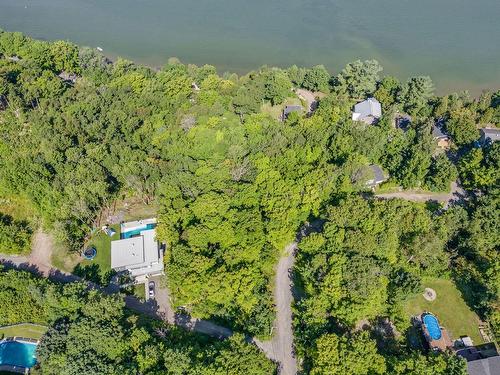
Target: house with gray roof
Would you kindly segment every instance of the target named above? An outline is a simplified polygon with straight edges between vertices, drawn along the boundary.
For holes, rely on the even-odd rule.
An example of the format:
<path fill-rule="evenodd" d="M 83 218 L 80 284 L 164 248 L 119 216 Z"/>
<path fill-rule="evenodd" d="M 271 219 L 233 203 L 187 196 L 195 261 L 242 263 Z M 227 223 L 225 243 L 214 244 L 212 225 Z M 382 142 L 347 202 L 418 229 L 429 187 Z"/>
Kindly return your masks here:
<path fill-rule="evenodd" d="M 286 120 L 289 114 L 295 112 L 300 113 L 298 114 L 302 113 L 303 109 L 303 107 L 299 105 L 286 105 L 284 109 L 283 110 L 282 115 L 281 117 L 282 121 Z"/>
<path fill-rule="evenodd" d="M 373 164 L 369 166 L 369 173 L 374 177 L 369 177 L 371 178 L 366 181 L 365 185 L 373 189 L 377 186 L 388 179 L 386 177 L 384 173 L 384 172 L 380 166 Z"/>
<path fill-rule="evenodd" d="M 356 121 L 360 121 L 369 124 L 374 124 L 379 120 L 382 115 L 382 111 L 380 102 L 374 98 L 368 98 L 368 99 L 355 105 L 354 110 L 352 114 L 352 120 Z"/>
<path fill-rule="evenodd" d="M 500 140 L 500 129 L 496 128 L 484 128 L 480 129 L 481 134 L 481 138 L 480 139 L 481 143 L 485 143 L 489 141 L 491 142 L 495 142 L 499 140 Z"/>
<path fill-rule="evenodd" d="M 500 356 L 491 357 L 472 361 L 467 363 L 467 370 L 469 375 L 496 375 L 500 374 Z"/>

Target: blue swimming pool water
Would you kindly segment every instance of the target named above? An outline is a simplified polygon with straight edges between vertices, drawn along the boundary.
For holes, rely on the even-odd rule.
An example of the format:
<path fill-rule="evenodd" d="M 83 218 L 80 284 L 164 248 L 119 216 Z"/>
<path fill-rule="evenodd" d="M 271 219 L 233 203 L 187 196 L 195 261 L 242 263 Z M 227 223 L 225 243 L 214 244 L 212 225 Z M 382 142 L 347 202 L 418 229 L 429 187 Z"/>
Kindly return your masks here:
<path fill-rule="evenodd" d="M 20 366 L 24 367 L 29 368 L 33 367 L 36 363 L 36 344 L 31 343 L 27 343 L 16 341 L 5 341 L 0 343 L 0 365 L 5 365 Z"/>
<path fill-rule="evenodd" d="M 130 231 L 122 232 L 120 236 L 121 239 L 125 239 L 139 235 L 141 231 L 150 229 L 154 229 L 156 226 L 156 224 L 152 223 L 150 224 L 148 224 L 143 227 L 136 229 Z"/>
<path fill-rule="evenodd" d="M 434 340 L 439 340 L 441 337 L 441 332 L 437 318 L 434 315 L 428 314 L 424 316 L 423 321 L 429 333 L 430 337 Z"/>

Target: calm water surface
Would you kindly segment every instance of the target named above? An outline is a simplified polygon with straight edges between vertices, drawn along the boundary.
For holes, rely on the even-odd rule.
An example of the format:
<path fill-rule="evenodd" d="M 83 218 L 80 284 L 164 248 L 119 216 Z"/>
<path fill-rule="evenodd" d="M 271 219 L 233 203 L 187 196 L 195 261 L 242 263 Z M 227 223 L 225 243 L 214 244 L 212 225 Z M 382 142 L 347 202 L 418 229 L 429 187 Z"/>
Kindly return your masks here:
<path fill-rule="evenodd" d="M 484 88 L 500 88 L 500 0 L 52 0 L 0 0 L 0 27 L 10 31 L 22 31 L 35 37 L 47 39 L 66 39 L 89 46 L 101 46 L 107 54 L 123 56 L 145 64 L 162 66 L 170 56 L 178 56 L 184 63 L 213 64 L 221 71 L 227 70 L 242 73 L 264 64 L 281 66 L 325 64 L 334 74 L 346 63 L 355 59 L 377 58 L 383 65 L 386 73 L 393 74 L 403 79 L 411 75 L 428 74 L 434 79 L 440 91 L 468 89 L 475 94 Z"/>

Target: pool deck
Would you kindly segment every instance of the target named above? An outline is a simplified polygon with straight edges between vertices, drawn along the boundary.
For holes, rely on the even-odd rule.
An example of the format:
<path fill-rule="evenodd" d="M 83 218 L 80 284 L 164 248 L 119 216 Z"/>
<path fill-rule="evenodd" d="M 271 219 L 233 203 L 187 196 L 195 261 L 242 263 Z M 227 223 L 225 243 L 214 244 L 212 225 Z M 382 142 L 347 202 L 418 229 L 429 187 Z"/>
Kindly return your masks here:
<path fill-rule="evenodd" d="M 440 327 L 441 333 L 441 338 L 437 340 L 432 339 L 425 324 L 422 325 L 424 335 L 429 344 L 431 348 L 432 349 L 436 349 L 438 350 L 445 351 L 448 349 L 453 347 L 453 342 L 452 342 L 448 333 L 443 327 Z"/>
<path fill-rule="evenodd" d="M 157 220 L 155 218 L 151 218 L 149 219 L 145 219 L 141 220 L 122 223 L 120 226 L 120 229 L 122 233 L 142 228 L 149 224 L 156 224 Z"/>

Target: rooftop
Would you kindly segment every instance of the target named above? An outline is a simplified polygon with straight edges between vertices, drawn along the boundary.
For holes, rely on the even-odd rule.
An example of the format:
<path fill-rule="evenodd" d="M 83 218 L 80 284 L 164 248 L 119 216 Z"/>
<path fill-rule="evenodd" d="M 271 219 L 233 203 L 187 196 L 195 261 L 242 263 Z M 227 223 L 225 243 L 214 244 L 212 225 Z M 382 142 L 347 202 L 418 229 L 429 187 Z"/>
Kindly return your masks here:
<path fill-rule="evenodd" d="M 381 105 L 379 101 L 374 98 L 368 98 L 368 99 L 359 103 L 354 106 L 353 120 L 362 120 L 365 118 L 370 116 L 378 119 L 382 116 Z"/>
<path fill-rule="evenodd" d="M 500 356 L 493 357 L 477 360 L 472 361 L 467 363 L 467 369 L 469 375 L 496 375 L 500 374 Z"/>
<path fill-rule="evenodd" d="M 122 224 L 122 234 L 122 239 L 111 242 L 111 268 L 120 271 L 128 270 L 132 276 L 138 276 L 152 274 L 158 274 L 163 272 L 163 254 L 156 237 L 156 230 L 150 226 L 157 221 L 154 219 L 140 221 L 127 223 Z M 133 235 L 123 236 L 128 233 Z"/>
<path fill-rule="evenodd" d="M 496 128 L 484 128 L 480 129 L 482 136 L 483 139 L 489 139 L 493 141 L 495 141 L 500 140 L 500 129 Z"/>
<path fill-rule="evenodd" d="M 433 125 L 432 128 L 432 134 L 435 139 L 441 139 L 448 138 L 448 137 L 439 126 L 435 125 Z"/>

